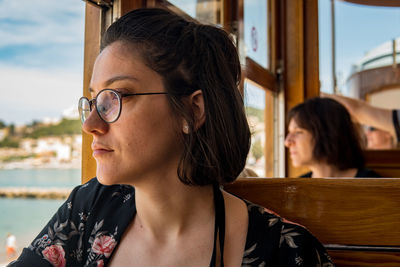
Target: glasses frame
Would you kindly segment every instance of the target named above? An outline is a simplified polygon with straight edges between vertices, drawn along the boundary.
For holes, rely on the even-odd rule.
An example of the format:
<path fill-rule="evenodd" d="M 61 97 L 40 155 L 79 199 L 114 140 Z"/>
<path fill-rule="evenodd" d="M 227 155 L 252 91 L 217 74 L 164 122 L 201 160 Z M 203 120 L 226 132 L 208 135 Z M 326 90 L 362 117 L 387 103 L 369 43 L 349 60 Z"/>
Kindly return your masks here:
<path fill-rule="evenodd" d="M 108 123 L 112 123 L 118 120 L 121 114 L 122 108 L 122 99 L 125 97 L 143 95 L 155 95 L 168 94 L 168 92 L 159 92 L 139 93 L 123 93 L 119 92 L 115 89 L 113 89 L 105 88 L 98 92 L 98 94 L 94 98 L 90 100 L 86 97 L 81 97 L 79 100 L 78 104 L 78 108 L 80 115 L 82 124 L 88 119 L 86 118 L 83 122 L 82 117 L 83 109 L 81 109 L 81 104 L 80 106 L 81 101 L 86 100 L 89 104 L 89 112 L 91 113 L 93 109 L 92 106 L 95 105 L 95 108 L 98 115 L 104 122 Z M 114 120 L 110 121 L 106 121 L 102 116 L 99 111 L 97 105 L 97 98 L 103 91 L 110 91 L 117 95 L 119 103 L 119 111 L 117 116 Z"/>

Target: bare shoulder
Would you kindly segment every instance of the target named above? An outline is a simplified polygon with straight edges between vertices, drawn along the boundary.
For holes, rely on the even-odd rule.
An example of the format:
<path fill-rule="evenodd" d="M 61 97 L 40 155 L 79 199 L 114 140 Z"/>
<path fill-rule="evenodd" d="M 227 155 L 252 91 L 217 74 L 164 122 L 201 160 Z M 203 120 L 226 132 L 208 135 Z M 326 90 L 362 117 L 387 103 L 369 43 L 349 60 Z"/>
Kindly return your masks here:
<path fill-rule="evenodd" d="M 246 241 L 248 226 L 248 213 L 247 206 L 245 202 L 239 198 L 227 192 L 223 191 L 223 193 L 225 204 L 226 220 L 225 241 L 224 258 L 226 266 L 241 266 Z"/>

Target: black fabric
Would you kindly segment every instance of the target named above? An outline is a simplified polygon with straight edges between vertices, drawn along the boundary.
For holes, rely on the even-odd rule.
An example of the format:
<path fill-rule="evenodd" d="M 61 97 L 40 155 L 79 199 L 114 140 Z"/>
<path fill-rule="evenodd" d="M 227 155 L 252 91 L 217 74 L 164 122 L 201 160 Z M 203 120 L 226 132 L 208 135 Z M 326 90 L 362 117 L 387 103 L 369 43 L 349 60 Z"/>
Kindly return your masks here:
<path fill-rule="evenodd" d="M 218 185 L 214 185 L 213 188 L 214 201 L 215 213 L 215 220 L 214 239 L 214 243 L 212 256 L 210 264 L 210 267 L 215 267 L 216 265 L 216 257 L 217 237 L 217 233 L 219 233 L 220 255 L 220 267 L 224 267 L 223 253 L 224 249 L 225 229 L 225 208 L 223 196 L 221 190 L 220 190 Z"/>
<path fill-rule="evenodd" d="M 395 130 L 397 141 L 398 144 L 400 141 L 400 125 L 399 121 L 400 117 L 400 110 L 393 110 L 392 113 L 393 125 Z"/>
<path fill-rule="evenodd" d="M 24 250 L 18 259 L 9 265 L 13 267 L 28 266 L 39 266 L 44 267 L 49 266 L 66 267 L 85 266 L 107 266 L 112 256 L 114 249 L 120 240 L 126 228 L 136 214 L 134 188 L 122 185 L 106 186 L 102 185 L 94 178 L 86 184 L 76 187 L 66 201 L 40 233 L 34 240 L 29 247 Z M 267 209 L 249 202 L 245 201 L 248 208 L 249 224 L 242 266 L 281 266 L 286 267 L 293 266 L 323 266 L 327 267 L 334 266 L 321 243 L 305 228 L 282 218 Z"/>
<path fill-rule="evenodd" d="M 365 168 L 359 168 L 357 171 L 356 176 L 355 174 L 354 178 L 381 178 L 381 176 L 372 170 Z M 298 177 L 302 178 L 311 178 L 312 176 L 312 172 L 309 172 L 304 174 Z"/>

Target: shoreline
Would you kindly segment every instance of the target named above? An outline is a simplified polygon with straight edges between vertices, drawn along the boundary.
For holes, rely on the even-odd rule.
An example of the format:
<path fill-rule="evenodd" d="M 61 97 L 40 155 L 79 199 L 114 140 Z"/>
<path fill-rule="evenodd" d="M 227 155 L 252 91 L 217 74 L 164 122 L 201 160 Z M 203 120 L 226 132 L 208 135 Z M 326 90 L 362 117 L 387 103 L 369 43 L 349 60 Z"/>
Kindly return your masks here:
<path fill-rule="evenodd" d="M 4 170 L 25 169 L 81 169 L 81 162 L 80 160 L 78 161 L 74 161 L 66 163 L 54 162 L 47 163 L 35 164 L 24 162 L 7 162 L 9 163 L 0 162 L 0 170 Z"/>
<path fill-rule="evenodd" d="M 66 199 L 69 195 L 73 189 L 65 188 L 49 188 L 27 187 L 0 187 L 0 198 L 29 198 L 52 199 Z"/>

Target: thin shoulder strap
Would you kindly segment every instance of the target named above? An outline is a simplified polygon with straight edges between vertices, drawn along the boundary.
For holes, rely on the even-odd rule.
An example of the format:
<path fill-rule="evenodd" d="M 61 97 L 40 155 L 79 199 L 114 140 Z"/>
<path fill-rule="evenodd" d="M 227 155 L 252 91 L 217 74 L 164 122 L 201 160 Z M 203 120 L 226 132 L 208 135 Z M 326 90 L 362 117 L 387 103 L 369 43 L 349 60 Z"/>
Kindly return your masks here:
<path fill-rule="evenodd" d="M 213 189 L 214 193 L 215 218 L 214 240 L 214 244 L 212 258 L 211 257 L 210 267 L 215 267 L 216 259 L 216 249 L 217 233 L 219 234 L 220 256 L 220 267 L 224 267 L 223 254 L 224 250 L 225 228 L 225 208 L 223 196 L 221 190 L 220 190 L 218 185 L 214 185 Z"/>

